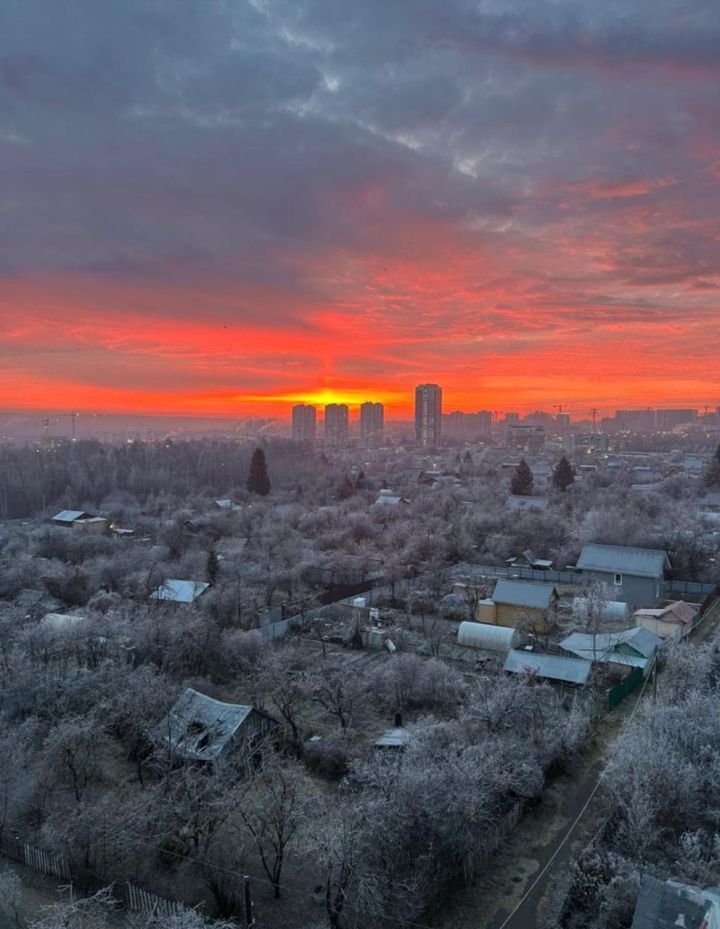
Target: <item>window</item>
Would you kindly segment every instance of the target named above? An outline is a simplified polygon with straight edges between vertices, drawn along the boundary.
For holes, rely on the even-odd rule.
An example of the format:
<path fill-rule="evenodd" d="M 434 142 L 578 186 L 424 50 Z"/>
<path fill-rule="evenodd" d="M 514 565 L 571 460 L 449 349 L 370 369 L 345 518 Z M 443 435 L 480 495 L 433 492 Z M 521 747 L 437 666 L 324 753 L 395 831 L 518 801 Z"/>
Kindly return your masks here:
<path fill-rule="evenodd" d="M 614 576 L 614 585 L 617 586 L 621 586 L 623 582 L 623 577 L 622 573 L 615 573 Z"/>

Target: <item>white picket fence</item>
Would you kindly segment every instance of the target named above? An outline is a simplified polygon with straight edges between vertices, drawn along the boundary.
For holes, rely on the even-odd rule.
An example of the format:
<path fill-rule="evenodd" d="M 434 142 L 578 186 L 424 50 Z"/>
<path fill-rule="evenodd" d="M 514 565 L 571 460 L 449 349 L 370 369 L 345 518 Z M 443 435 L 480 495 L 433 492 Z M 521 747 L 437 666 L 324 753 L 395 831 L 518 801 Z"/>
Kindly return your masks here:
<path fill-rule="evenodd" d="M 166 899 L 144 890 L 128 882 L 127 887 L 127 907 L 132 911 L 167 916 L 181 915 L 191 911 L 182 904 L 176 901 Z"/>
<path fill-rule="evenodd" d="M 71 879 L 69 862 L 66 856 L 45 851 L 34 847 L 26 843 L 23 848 L 25 864 L 45 874 L 54 876 L 61 879 L 69 880 Z"/>

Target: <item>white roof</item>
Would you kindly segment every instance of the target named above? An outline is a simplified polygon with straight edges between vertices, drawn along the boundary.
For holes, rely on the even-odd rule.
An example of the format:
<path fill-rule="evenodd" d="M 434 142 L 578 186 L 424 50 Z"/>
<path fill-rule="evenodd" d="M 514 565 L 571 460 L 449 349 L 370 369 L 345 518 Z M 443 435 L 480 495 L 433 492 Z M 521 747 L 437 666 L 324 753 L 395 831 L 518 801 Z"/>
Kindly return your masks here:
<path fill-rule="evenodd" d="M 469 621 L 460 622 L 458 630 L 458 645 L 495 651 L 507 651 L 512 648 L 517 637 L 517 631 L 513 628 Z"/>
<path fill-rule="evenodd" d="M 90 514 L 83 511 L 69 510 L 64 510 L 59 512 L 52 517 L 53 521 L 72 522 L 82 518 L 90 518 Z"/>
<path fill-rule="evenodd" d="M 210 587 L 209 583 L 188 580 L 172 579 L 168 579 L 149 595 L 153 599 L 183 603 L 192 603 Z"/>

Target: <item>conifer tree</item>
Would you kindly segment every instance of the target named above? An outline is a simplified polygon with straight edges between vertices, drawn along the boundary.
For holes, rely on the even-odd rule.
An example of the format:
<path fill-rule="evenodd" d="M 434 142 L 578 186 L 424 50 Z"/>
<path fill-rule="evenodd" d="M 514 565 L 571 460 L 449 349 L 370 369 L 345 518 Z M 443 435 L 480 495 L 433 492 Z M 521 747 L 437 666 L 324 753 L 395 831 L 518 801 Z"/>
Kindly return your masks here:
<path fill-rule="evenodd" d="M 511 479 L 511 492 L 515 495 L 528 495 L 532 493 L 534 479 L 531 470 L 523 457 L 517 467 Z"/>
<path fill-rule="evenodd" d="M 552 480 L 553 486 L 557 489 L 564 491 L 575 481 L 575 476 L 574 471 L 567 458 L 562 456 L 553 471 Z"/>
<path fill-rule="evenodd" d="M 269 494 L 271 489 L 271 485 L 268 473 L 266 459 L 263 449 L 258 447 L 254 452 L 251 461 L 249 473 L 246 486 L 249 492 L 264 496 Z"/>

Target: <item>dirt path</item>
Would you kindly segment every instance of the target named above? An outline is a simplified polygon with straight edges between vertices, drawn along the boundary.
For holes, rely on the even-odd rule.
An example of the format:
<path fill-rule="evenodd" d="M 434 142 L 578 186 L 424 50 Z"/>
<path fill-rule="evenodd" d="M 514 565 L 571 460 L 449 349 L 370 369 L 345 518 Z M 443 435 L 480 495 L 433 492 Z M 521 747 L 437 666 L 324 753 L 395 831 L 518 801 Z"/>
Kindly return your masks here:
<path fill-rule="evenodd" d="M 600 722 L 591 747 L 569 775 L 558 778 L 545 790 L 539 804 L 526 812 L 516 828 L 489 862 L 485 871 L 473 886 L 459 891 L 434 924 L 440 929 L 535 929 L 539 904 L 593 836 L 602 819 L 602 787 L 593 795 L 600 775 L 613 744 L 643 693 L 652 694 L 652 685 L 649 680 L 647 686 L 633 694 Z M 720 600 L 709 611 L 689 642 L 694 645 L 704 644 L 720 627 Z M 568 828 L 579 816 L 578 821 L 566 839 Z"/>
<path fill-rule="evenodd" d="M 529 929 L 536 926 L 538 905 L 556 878 L 567 870 L 567 866 L 590 839 L 597 828 L 600 817 L 601 791 L 594 794 L 586 810 L 585 805 L 595 789 L 610 746 L 619 733 L 639 698 L 639 691 L 600 721 L 592 743 L 571 774 L 559 776 L 545 790 L 539 803 L 526 811 L 519 823 L 487 865 L 486 869 L 473 886 L 460 890 L 434 923 L 439 929 Z M 552 864 L 524 900 L 524 896 L 551 858 Z M 581 818 L 564 843 L 568 828 L 582 812 Z M 518 904 L 522 904 L 506 926 L 505 922 Z"/>

